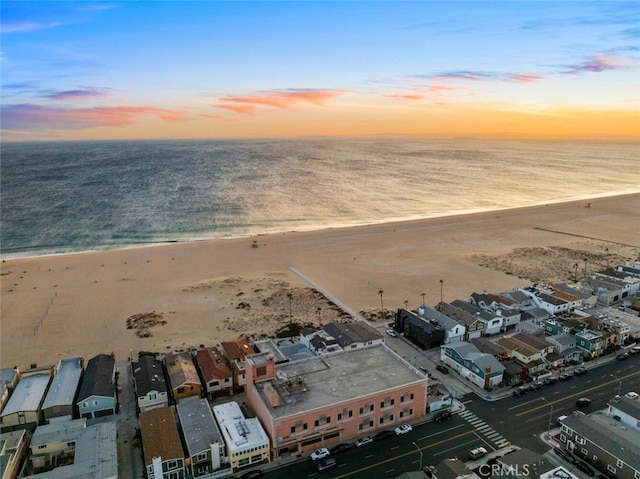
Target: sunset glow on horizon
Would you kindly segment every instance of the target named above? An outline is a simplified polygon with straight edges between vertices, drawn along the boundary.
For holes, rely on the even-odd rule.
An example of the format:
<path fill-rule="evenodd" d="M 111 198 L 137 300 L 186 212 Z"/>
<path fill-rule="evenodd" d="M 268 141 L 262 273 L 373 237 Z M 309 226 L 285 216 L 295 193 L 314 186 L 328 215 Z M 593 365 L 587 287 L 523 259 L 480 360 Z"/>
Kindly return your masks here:
<path fill-rule="evenodd" d="M 446 2 L 424 1 L 402 2 L 176 2 L 41 2 L 1 2 L 2 94 L 1 132 L 3 141 L 162 138 L 215 138 L 402 135 L 427 136 L 467 136 L 497 138 L 581 138 L 632 139 L 640 137 L 640 6 L 634 2 Z"/>

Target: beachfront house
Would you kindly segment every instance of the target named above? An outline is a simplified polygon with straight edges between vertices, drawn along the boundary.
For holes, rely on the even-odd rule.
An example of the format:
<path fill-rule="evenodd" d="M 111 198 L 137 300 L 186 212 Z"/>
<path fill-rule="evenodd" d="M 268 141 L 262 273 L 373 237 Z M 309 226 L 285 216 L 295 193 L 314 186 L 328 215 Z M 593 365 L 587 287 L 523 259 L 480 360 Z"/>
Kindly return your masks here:
<path fill-rule="evenodd" d="M 134 389 L 137 399 L 137 404 L 139 412 L 150 410 L 157 407 L 169 406 L 169 396 L 163 368 L 162 362 L 151 355 L 142 355 L 137 362 L 132 362 L 133 378 L 133 383 Z"/>
<path fill-rule="evenodd" d="M 213 412 L 225 442 L 232 472 L 236 472 L 244 468 L 270 462 L 270 450 L 269 439 L 259 420 L 255 418 L 246 418 L 237 402 L 228 402 L 213 406 Z"/>
<path fill-rule="evenodd" d="M 229 459 L 226 454 L 226 448 L 222 436 L 213 416 L 212 410 L 206 399 L 191 396 L 182 400 L 176 407 L 187 452 L 187 456 L 185 462 L 188 474 L 195 478 L 207 475 L 219 470 L 224 467 L 228 468 Z"/>
<path fill-rule="evenodd" d="M 451 302 L 451 305 L 456 308 L 465 311 L 475 318 L 483 324 L 482 335 L 488 336 L 500 333 L 503 328 L 503 318 L 490 310 L 484 310 L 470 303 L 458 299 Z M 475 327 L 478 328 L 477 324 Z"/>
<path fill-rule="evenodd" d="M 342 350 L 341 346 L 338 343 L 338 341 L 323 329 L 318 329 L 311 327 L 303 327 L 300 331 L 300 343 L 316 354 L 325 354 Z"/>
<path fill-rule="evenodd" d="M 229 396 L 233 394 L 233 372 L 218 349 L 214 347 L 201 349 L 196 352 L 195 360 L 205 387 L 206 395 L 209 400 L 220 397 Z"/>
<path fill-rule="evenodd" d="M 444 343 L 445 339 L 445 330 L 436 322 L 430 321 L 406 309 L 399 309 L 396 315 L 395 330 L 402 332 L 405 338 L 424 350 L 438 347 Z"/>
<path fill-rule="evenodd" d="M 78 411 L 81 418 L 95 418 L 115 414 L 117 407 L 117 396 L 115 380 L 115 355 L 99 354 L 88 360 L 83 378 L 77 400 Z"/>
<path fill-rule="evenodd" d="M 25 429 L 32 431 L 39 425 L 43 423 L 42 407 L 52 376 L 52 368 L 42 368 L 23 372 L 20 380 L 0 416 L 0 432 L 7 432 Z"/>
<path fill-rule="evenodd" d="M 182 479 L 186 478 L 185 459 L 177 426 L 174 419 L 174 415 L 170 407 L 158 407 L 141 413 L 139 418 L 145 469 L 148 478 L 159 479 Z"/>
<path fill-rule="evenodd" d="M 466 333 L 466 326 L 462 323 L 453 319 L 438 311 L 425 305 L 421 305 L 416 311 L 418 315 L 433 323 L 437 324 L 444 330 L 445 334 L 444 343 L 446 344 L 464 341 L 463 340 Z"/>
<path fill-rule="evenodd" d="M 170 352 L 165 357 L 165 363 L 168 374 L 170 386 L 175 403 L 179 403 L 181 399 L 192 396 L 200 397 L 202 392 L 202 385 L 192 358 L 191 354 L 187 352 Z"/>
<path fill-rule="evenodd" d="M 509 327 L 514 326 L 520 323 L 522 314 L 518 309 L 513 306 L 517 303 L 513 301 L 496 294 L 478 293 L 472 293 L 470 297 L 467 299 L 467 303 L 471 304 L 483 310 L 488 311 L 503 319 L 502 330 L 506 331 Z"/>
<path fill-rule="evenodd" d="M 499 385 L 503 382 L 504 366 L 491 354 L 482 353 L 477 347 L 470 343 L 463 342 L 441 345 L 441 361 L 450 366 L 462 376 L 474 384 L 486 390 L 491 390 Z"/>
<path fill-rule="evenodd" d="M 384 337 L 374 328 L 363 321 L 353 321 L 355 322 L 342 323 L 332 322 L 323 326 L 324 331 L 334 338 L 343 350 L 353 350 L 357 348 L 367 347 L 377 345 L 384 342 Z"/>
<path fill-rule="evenodd" d="M 247 355 L 254 354 L 256 352 L 246 338 L 239 338 L 234 341 L 225 341 L 221 343 L 221 351 L 232 370 L 234 375 L 234 381 L 233 390 L 234 394 L 244 392 L 246 384 L 246 368 L 245 359 Z"/>
<path fill-rule="evenodd" d="M 601 333 L 587 329 L 585 329 L 575 334 L 577 348 L 582 349 L 583 357 L 593 359 L 603 354 L 604 348 L 604 343 L 603 336 Z"/>
<path fill-rule="evenodd" d="M 466 332 L 464 340 L 467 341 L 478 338 L 482 336 L 485 328 L 485 322 L 481 321 L 480 319 L 469 312 L 451 303 L 441 302 L 437 306 L 438 311 L 439 311 L 457 322 L 464 323 L 466 327 Z"/>
<path fill-rule="evenodd" d="M 15 389 L 19 380 L 20 373 L 18 367 L 14 367 L 10 368 L 4 368 L 0 369 L 0 413 L 8 401 L 11 394 Z"/>
<path fill-rule="evenodd" d="M 83 374 L 83 367 L 84 361 L 82 357 L 74 357 L 60 359 L 57 366 L 55 375 L 52 381 L 42 407 L 44 419 L 46 423 L 58 421 L 68 421 L 74 418 L 77 397 Z"/>

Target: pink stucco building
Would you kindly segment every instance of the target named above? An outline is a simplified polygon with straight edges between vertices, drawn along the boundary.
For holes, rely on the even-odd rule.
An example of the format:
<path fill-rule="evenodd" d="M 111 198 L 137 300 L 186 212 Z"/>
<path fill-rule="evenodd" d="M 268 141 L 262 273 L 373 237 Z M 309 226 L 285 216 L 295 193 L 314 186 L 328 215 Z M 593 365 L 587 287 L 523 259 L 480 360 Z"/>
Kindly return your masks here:
<path fill-rule="evenodd" d="M 294 361 L 284 361 L 271 351 L 247 356 L 247 399 L 270 438 L 272 449 L 276 457 L 288 453 L 307 452 L 317 448 L 355 439 L 359 436 L 374 434 L 380 430 L 394 428 L 400 424 L 409 423 L 425 415 L 427 404 L 427 378 L 383 345 L 375 346 Z"/>

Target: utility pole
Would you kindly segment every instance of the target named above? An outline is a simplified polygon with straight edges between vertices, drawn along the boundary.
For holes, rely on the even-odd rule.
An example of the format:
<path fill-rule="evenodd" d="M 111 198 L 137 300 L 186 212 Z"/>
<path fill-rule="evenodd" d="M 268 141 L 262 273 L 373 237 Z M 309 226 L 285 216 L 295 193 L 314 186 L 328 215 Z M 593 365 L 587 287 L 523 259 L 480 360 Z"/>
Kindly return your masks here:
<path fill-rule="evenodd" d="M 422 471 L 422 465 L 423 453 L 422 451 L 415 441 L 412 444 L 416 447 L 420 455 L 420 465 L 419 470 Z"/>

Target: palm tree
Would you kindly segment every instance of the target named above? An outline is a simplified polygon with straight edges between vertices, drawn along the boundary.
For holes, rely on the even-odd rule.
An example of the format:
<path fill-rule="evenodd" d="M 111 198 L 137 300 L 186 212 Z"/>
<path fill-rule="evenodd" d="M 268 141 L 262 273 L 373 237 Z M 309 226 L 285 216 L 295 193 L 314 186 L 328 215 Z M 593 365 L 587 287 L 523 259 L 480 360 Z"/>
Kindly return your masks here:
<path fill-rule="evenodd" d="M 289 300 L 289 321 L 291 326 L 293 324 L 292 317 L 292 304 L 293 294 L 290 292 L 286 294 Z"/>
<path fill-rule="evenodd" d="M 384 322 L 384 315 L 383 298 L 383 291 L 381 288 L 378 293 L 380 295 L 381 309 L 381 318 Z"/>

